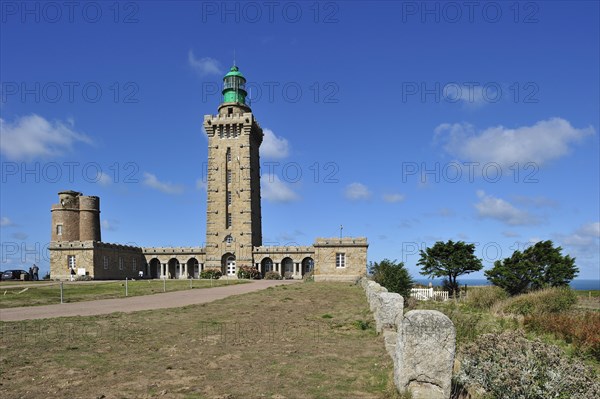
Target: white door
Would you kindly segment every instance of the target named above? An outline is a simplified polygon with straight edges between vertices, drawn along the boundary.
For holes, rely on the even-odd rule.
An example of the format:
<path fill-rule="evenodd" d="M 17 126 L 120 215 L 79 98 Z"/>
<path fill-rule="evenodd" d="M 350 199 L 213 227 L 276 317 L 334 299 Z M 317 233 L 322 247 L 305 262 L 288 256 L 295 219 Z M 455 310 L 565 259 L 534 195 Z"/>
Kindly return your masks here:
<path fill-rule="evenodd" d="M 227 275 L 235 275 L 236 273 L 236 271 L 235 258 L 231 257 L 230 256 L 227 260 L 226 264 L 227 270 Z"/>

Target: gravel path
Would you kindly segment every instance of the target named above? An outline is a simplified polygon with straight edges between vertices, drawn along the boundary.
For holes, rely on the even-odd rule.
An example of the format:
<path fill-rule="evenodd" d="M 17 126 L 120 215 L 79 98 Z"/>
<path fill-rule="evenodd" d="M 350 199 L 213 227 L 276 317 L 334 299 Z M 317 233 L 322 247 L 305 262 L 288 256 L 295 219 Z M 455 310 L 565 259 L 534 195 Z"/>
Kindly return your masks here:
<path fill-rule="evenodd" d="M 206 303 L 233 295 L 237 295 L 260 290 L 277 285 L 296 283 L 300 280 L 258 280 L 245 284 L 240 284 L 219 287 L 187 290 L 126 298 L 98 300 L 70 303 L 29 307 L 9 308 L 0 310 L 0 321 L 14 321 L 60 317 L 79 316 L 88 316 L 121 312 L 128 313 L 138 311 L 178 307 L 195 304 Z"/>

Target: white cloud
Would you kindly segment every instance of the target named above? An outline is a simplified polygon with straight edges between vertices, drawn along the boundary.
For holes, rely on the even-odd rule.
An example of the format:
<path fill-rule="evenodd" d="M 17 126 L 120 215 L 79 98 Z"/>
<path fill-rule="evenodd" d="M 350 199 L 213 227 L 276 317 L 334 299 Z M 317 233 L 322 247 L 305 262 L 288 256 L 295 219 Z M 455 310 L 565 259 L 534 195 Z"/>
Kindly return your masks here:
<path fill-rule="evenodd" d="M 599 238 L 600 236 L 600 222 L 592 222 L 581 226 L 577 231 L 578 234 L 591 237 Z"/>
<path fill-rule="evenodd" d="M 113 220 L 108 220 L 106 219 L 101 221 L 101 228 L 104 230 L 109 231 L 113 231 L 117 230 L 118 222 L 119 221 Z"/>
<path fill-rule="evenodd" d="M 155 189 L 167 194 L 181 194 L 183 191 L 183 187 L 173 184 L 169 182 L 163 182 L 159 181 L 155 175 L 150 173 L 145 172 L 144 177 L 143 184 L 147 186 Z"/>
<path fill-rule="evenodd" d="M 98 177 L 98 183 L 104 186 L 109 185 L 111 182 L 112 184 L 112 177 L 107 174 L 103 172 L 100 172 L 100 174 Z"/>
<path fill-rule="evenodd" d="M 188 62 L 191 67 L 201 76 L 212 75 L 222 75 L 223 73 L 220 63 L 216 60 L 210 57 L 196 58 L 192 49 L 188 50 Z"/>
<path fill-rule="evenodd" d="M 531 126 L 523 126 L 512 129 L 501 126 L 491 127 L 479 132 L 469 123 L 441 124 L 435 128 L 435 142 L 442 142 L 446 151 L 452 155 L 468 160 L 484 163 L 495 162 L 504 166 L 509 166 L 517 162 L 523 165 L 529 162 L 534 162 L 538 166 L 566 155 L 570 152 L 572 144 L 579 142 L 588 135 L 594 134 L 594 128 L 590 126 L 582 129 L 576 129 L 566 120 L 559 118 L 553 118 L 540 121 Z"/>
<path fill-rule="evenodd" d="M 71 120 L 65 123 L 59 120 L 51 122 L 40 116 L 35 114 L 31 114 L 17 119 L 12 124 L 0 118 L 0 150 L 8 159 L 28 161 L 38 157 L 54 157 L 59 156 L 72 149 L 73 145 L 78 142 L 82 142 L 87 144 L 91 144 L 92 140 L 84 134 L 77 132 L 73 129 L 73 121 Z"/>
<path fill-rule="evenodd" d="M 468 106 L 477 107 L 481 106 L 487 103 L 495 102 L 498 98 L 499 92 L 492 86 L 487 87 L 486 91 L 484 93 L 484 86 L 480 85 L 468 85 L 448 84 L 444 86 L 443 91 L 444 98 L 451 102 L 456 102 L 460 101 Z"/>
<path fill-rule="evenodd" d="M 443 217 L 451 217 L 455 216 L 455 211 L 449 208 L 444 207 L 439 209 L 438 208 L 437 215 Z"/>
<path fill-rule="evenodd" d="M 277 202 L 284 203 L 294 201 L 299 199 L 298 195 L 275 175 L 270 175 L 264 174 L 261 178 L 261 197 L 271 202 Z"/>
<path fill-rule="evenodd" d="M 201 178 L 196 180 L 196 189 L 202 191 L 206 191 L 207 189 L 207 182 L 203 179 Z"/>
<path fill-rule="evenodd" d="M 593 222 L 582 225 L 570 234 L 554 234 L 553 237 L 561 246 L 566 247 L 566 252 L 577 259 L 577 264 L 582 272 L 589 271 L 591 278 L 597 278 L 599 270 L 598 271 L 600 248 L 600 222 Z"/>
<path fill-rule="evenodd" d="M 396 193 L 392 194 L 385 194 L 383 195 L 383 199 L 385 202 L 392 203 L 396 203 L 404 201 L 405 197 L 405 195 Z"/>
<path fill-rule="evenodd" d="M 498 220 L 509 225 L 526 225 L 538 223 L 538 219 L 526 212 L 518 209 L 508 202 L 500 198 L 497 198 L 487 194 L 483 190 L 478 190 L 477 195 L 480 200 L 481 201 L 475 204 L 479 217 L 494 219 Z"/>
<path fill-rule="evenodd" d="M 7 217 L 4 216 L 0 218 L 0 226 L 3 227 L 13 226 L 15 224 Z"/>
<path fill-rule="evenodd" d="M 506 237 L 509 238 L 519 237 L 520 235 L 519 233 L 512 231 L 505 231 L 501 233 Z"/>
<path fill-rule="evenodd" d="M 11 235 L 15 239 L 23 241 L 27 239 L 29 237 L 27 233 L 23 232 L 16 232 Z"/>
<path fill-rule="evenodd" d="M 355 182 L 348 185 L 345 190 L 345 198 L 352 200 L 365 200 L 370 198 L 371 194 L 367 187 L 360 183 Z"/>
<path fill-rule="evenodd" d="M 274 132 L 269 129 L 263 129 L 264 136 L 263 141 L 260 147 L 260 156 L 265 158 L 278 159 L 286 158 L 289 154 L 289 145 L 288 141 L 284 138 L 276 136 Z"/>
<path fill-rule="evenodd" d="M 518 195 L 513 197 L 516 202 L 523 205 L 533 207 L 540 208 L 545 207 L 554 208 L 558 207 L 558 203 L 554 200 L 541 196 L 531 197 Z"/>

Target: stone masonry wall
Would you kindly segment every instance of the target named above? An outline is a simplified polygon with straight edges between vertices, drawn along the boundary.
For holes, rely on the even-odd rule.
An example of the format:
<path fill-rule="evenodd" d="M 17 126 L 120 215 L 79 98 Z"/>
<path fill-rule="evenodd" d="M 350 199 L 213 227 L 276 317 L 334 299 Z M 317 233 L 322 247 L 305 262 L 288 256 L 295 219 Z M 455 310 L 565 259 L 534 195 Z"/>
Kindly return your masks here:
<path fill-rule="evenodd" d="M 449 399 L 451 392 L 451 381 L 455 352 L 456 334 L 453 322 L 440 312 L 431 310 L 413 310 L 403 315 L 403 298 L 399 294 L 387 292 L 385 288 L 370 280 L 363 278 L 359 282 L 365 291 L 370 308 L 374 314 L 377 332 L 383 335 L 385 348 L 392 358 L 394 363 L 394 382 L 399 392 L 409 391 L 414 399 Z"/>

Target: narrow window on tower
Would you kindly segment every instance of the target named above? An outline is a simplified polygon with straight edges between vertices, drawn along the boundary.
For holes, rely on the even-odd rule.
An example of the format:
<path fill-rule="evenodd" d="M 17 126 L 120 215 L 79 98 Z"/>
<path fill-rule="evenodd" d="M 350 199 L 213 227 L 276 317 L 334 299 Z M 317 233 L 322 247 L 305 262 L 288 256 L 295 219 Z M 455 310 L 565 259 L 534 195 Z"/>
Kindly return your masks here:
<path fill-rule="evenodd" d="M 228 107 L 228 115 L 232 115 L 233 113 L 233 107 Z"/>
<path fill-rule="evenodd" d="M 109 257 L 105 256 L 103 258 L 103 265 L 105 270 L 108 270 L 109 268 Z"/>
<path fill-rule="evenodd" d="M 231 191 L 228 191 L 227 194 L 227 203 L 228 205 L 232 205 L 232 195 Z"/>
<path fill-rule="evenodd" d="M 124 262 L 122 257 L 120 257 L 118 258 L 119 270 L 123 270 L 124 268 Z"/>
<path fill-rule="evenodd" d="M 231 184 L 232 178 L 232 172 L 233 171 L 229 170 L 227 172 L 226 182 L 227 184 Z"/>
<path fill-rule="evenodd" d="M 68 267 L 74 269 L 76 268 L 76 256 L 74 255 L 68 255 Z"/>
<path fill-rule="evenodd" d="M 232 217 L 231 213 L 227 213 L 226 220 L 226 228 L 231 228 L 232 222 Z"/>
<path fill-rule="evenodd" d="M 63 225 L 62 224 L 58 224 L 56 227 L 56 234 L 58 235 L 62 235 L 63 227 Z"/>
<path fill-rule="evenodd" d="M 232 158 L 231 153 L 231 149 L 229 148 L 227 148 L 226 158 L 228 162 L 230 162 Z"/>

